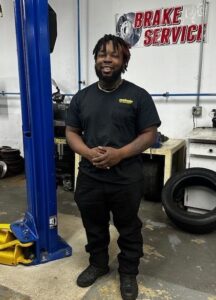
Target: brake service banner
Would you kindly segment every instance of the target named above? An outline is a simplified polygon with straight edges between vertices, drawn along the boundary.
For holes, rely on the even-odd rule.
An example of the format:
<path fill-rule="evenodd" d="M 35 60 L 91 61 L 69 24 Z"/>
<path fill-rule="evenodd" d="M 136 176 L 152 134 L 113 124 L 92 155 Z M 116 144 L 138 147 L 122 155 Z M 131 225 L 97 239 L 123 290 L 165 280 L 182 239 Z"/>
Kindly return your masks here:
<path fill-rule="evenodd" d="M 206 42 L 207 28 L 207 21 L 208 7 L 204 8 L 202 4 L 198 5 L 188 5 L 156 9 L 125 13 L 121 15 L 116 14 L 116 35 L 121 37 L 133 47 L 146 47 L 153 46 L 176 45 L 192 43 L 200 43 L 202 40 Z"/>

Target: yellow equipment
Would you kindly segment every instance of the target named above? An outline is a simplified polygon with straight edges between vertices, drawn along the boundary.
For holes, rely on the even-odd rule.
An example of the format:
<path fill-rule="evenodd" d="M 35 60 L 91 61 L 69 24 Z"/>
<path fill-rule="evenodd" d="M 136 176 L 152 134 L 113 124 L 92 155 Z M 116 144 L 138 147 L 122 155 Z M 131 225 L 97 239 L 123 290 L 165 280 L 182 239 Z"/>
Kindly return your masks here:
<path fill-rule="evenodd" d="M 12 265 L 16 265 L 19 263 L 25 264 L 29 264 L 33 261 L 30 259 L 26 259 L 24 254 L 24 250 L 28 247 L 32 247 L 33 243 L 22 243 L 18 240 L 16 238 L 13 234 L 10 228 L 10 224 L 0 224 L 0 264 Z"/>

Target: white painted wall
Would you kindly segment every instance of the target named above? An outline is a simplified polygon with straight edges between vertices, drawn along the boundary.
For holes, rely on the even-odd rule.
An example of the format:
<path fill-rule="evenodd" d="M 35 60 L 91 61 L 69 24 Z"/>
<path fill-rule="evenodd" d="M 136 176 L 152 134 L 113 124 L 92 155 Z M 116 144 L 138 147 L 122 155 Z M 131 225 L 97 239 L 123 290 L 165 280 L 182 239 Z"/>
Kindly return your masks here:
<path fill-rule="evenodd" d="M 0 85 L 0 91 L 11 92 L 19 92 L 18 72 L 16 51 L 15 28 L 15 23 L 13 15 L 13 10 L 12 1 L 4 0 L 1 2 L 3 13 L 3 18 L 0 17 Z M 0 95 L 0 146 L 7 145 L 17 148 L 22 148 L 21 118 L 20 103 L 19 97 L 15 96 L 4 96 L 4 97 Z"/>
<path fill-rule="evenodd" d="M 57 83 L 62 92 L 67 93 L 72 93 L 78 89 L 77 74 L 78 63 L 77 58 L 77 53 L 78 49 L 77 44 L 77 0 L 65 0 L 61 1 L 57 0 L 49 0 L 49 3 L 54 10 L 56 11 L 57 15 L 57 38 L 54 50 L 51 56 L 51 69 L 52 77 Z"/>
<path fill-rule="evenodd" d="M 131 48 L 131 60 L 125 78 L 147 89 L 151 94 L 168 92 L 173 93 L 197 93 L 200 44 L 184 44 L 159 47 Z M 89 2 L 89 31 L 91 31 L 91 39 L 89 39 L 89 50 L 93 48 L 98 39 L 106 33 L 115 33 L 115 13 L 121 14 L 130 12 L 143 11 L 150 9 L 158 9 L 164 7 L 193 4 L 194 5 L 198 4 L 203 1 L 197 0 L 153 0 L 149 1 L 145 0 L 112 0 L 108 1 L 104 0 L 95 0 Z M 159 98 L 154 97 L 155 102 L 162 121 L 162 125 L 160 131 L 164 134 L 172 138 L 185 138 L 188 132 L 193 129 L 192 108 L 196 102 L 196 97 L 170 97 L 167 102 L 163 97 Z M 216 66 L 215 62 L 216 44 L 216 37 L 215 33 L 216 27 L 215 19 L 216 15 L 216 1 L 210 0 L 210 7 L 208 21 L 208 41 L 204 48 L 203 70 L 201 90 L 201 93 L 216 93 Z M 202 117 L 196 119 L 196 126 L 212 126 L 209 114 L 212 109 L 216 107 L 216 97 L 202 97 L 200 104 L 203 108 L 203 112 Z M 89 68 L 88 78 L 90 78 L 89 83 L 97 79 L 94 74 L 94 62 L 90 50 L 89 55 Z M 95 16 L 95 9 L 101 12 Z"/>
<path fill-rule="evenodd" d="M 199 50 L 199 44 L 185 44 L 173 46 L 141 48 L 131 48 L 132 57 L 125 78 L 145 88 L 151 93 L 163 93 L 167 91 L 171 93 L 197 93 Z M 85 81 L 87 85 L 97 80 L 94 70 L 94 63 L 92 51 L 98 39 L 106 33 L 115 33 L 115 15 L 134 11 L 181 5 L 190 4 L 199 4 L 201 0 L 153 0 L 149 1 L 145 0 L 80 0 L 81 13 L 80 17 L 81 51 L 81 80 Z M 66 93 L 73 93 L 78 90 L 77 27 L 77 0 L 50 0 L 49 2 L 58 14 L 58 36 L 54 51 L 51 56 L 52 78 L 54 78 L 62 91 Z M 1 0 L 4 17 L 0 19 L 1 54 L 0 59 L 0 89 L 9 92 L 19 92 L 16 50 L 15 31 L 12 0 Z M 192 107 L 196 102 L 196 97 L 189 98 L 171 97 L 167 101 L 163 98 L 154 98 L 162 121 L 161 132 L 172 138 L 184 138 L 193 127 L 193 122 L 191 113 Z M 19 98 L 10 96 L 6 97 L 0 96 L 0 146 L 8 145 L 22 149 L 21 116 Z M 216 8 L 216 0 L 210 0 L 210 7 L 208 23 L 208 41 L 204 48 L 203 74 L 201 92 L 216 93 L 216 70 L 215 58 L 216 44 L 215 26 Z M 203 108 L 202 117 L 196 120 L 196 126 L 211 126 L 211 118 L 209 114 L 212 108 L 216 108 L 216 97 L 201 97 L 201 104 Z"/>
<path fill-rule="evenodd" d="M 50 0 L 49 3 L 57 13 L 58 31 L 58 35 L 53 53 L 51 55 L 51 67 L 52 77 L 56 82 L 63 93 L 75 93 L 78 89 L 77 68 L 78 70 L 77 49 L 77 0 L 65 0 L 61 1 L 57 0 Z M 3 12 L 3 18 L 0 17 L 0 39 L 1 43 L 0 68 L 0 91 L 11 92 L 19 92 L 19 85 L 17 59 L 15 27 L 13 0 L 1 0 L 1 4 Z M 0 96 L 0 146 L 7 145 L 18 148 L 23 152 L 22 130 L 22 126 L 20 102 L 19 96 Z M 57 90 L 53 86 L 53 92 Z M 70 97 L 65 99 L 69 101 Z"/>

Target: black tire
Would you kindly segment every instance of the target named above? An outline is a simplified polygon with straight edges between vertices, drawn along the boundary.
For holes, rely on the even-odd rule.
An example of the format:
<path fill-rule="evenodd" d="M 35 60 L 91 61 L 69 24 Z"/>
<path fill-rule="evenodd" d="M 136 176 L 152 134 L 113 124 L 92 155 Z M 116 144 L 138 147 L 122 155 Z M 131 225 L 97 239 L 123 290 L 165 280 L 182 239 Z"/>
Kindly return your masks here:
<path fill-rule="evenodd" d="M 14 160 L 15 159 L 8 160 L 4 159 L 4 162 L 9 166 L 24 165 L 24 159 L 21 157 L 18 158 Z"/>
<path fill-rule="evenodd" d="M 7 173 L 7 166 L 5 162 L 0 160 L 0 179 L 5 177 Z"/>
<path fill-rule="evenodd" d="M 2 157 L 2 150 L 7 149 L 11 149 L 11 147 L 9 146 L 1 146 L 0 149 L 0 160 Z"/>
<path fill-rule="evenodd" d="M 5 148 L 1 150 L 1 156 L 2 160 L 16 160 L 20 158 L 20 151 L 19 149 Z"/>
<path fill-rule="evenodd" d="M 190 168 L 176 174 L 169 179 L 165 185 L 162 191 L 162 202 L 166 213 L 173 223 L 184 230 L 193 233 L 205 233 L 210 232 L 216 229 L 216 206 L 214 209 L 203 214 L 187 211 L 187 207 L 184 206 L 184 192 L 185 188 L 193 186 L 201 186 L 206 187 L 216 192 L 216 172 L 208 169 L 202 168 Z"/>
<path fill-rule="evenodd" d="M 16 155 L 12 156 L 13 155 L 9 156 L 11 155 L 7 156 L 9 155 L 2 155 L 1 157 L 3 158 L 1 159 L 9 162 L 10 161 L 15 161 L 20 160 L 21 155 L 20 157 L 20 155 Z"/>
<path fill-rule="evenodd" d="M 11 149 L 11 147 L 9 146 L 1 146 L 0 149 L 0 151 L 4 149 Z"/>
<path fill-rule="evenodd" d="M 19 155 L 20 154 L 20 150 L 18 149 L 6 148 L 6 147 L 2 149 L 1 150 L 3 156 L 4 154 L 10 156 Z"/>

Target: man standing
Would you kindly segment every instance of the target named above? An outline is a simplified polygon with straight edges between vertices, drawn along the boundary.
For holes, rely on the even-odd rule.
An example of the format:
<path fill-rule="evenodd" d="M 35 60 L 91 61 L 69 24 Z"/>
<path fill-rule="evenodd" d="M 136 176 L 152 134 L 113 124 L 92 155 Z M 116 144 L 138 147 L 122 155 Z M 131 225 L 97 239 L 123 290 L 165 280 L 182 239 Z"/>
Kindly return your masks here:
<path fill-rule="evenodd" d="M 121 295 L 124 300 L 135 300 L 138 295 L 138 287 L 136 278 L 140 259 L 143 255 L 143 243 L 141 231 L 142 224 L 137 215 L 143 191 L 143 166 L 141 153 L 152 145 L 155 141 L 157 131 L 160 121 L 154 104 L 150 95 L 142 88 L 128 81 L 122 79 L 121 74 L 126 71 L 130 57 L 129 45 L 122 39 L 110 34 L 101 38 L 97 43 L 93 51 L 95 62 L 95 70 L 99 81 L 78 92 L 71 101 L 66 122 L 66 133 L 67 141 L 73 151 L 81 155 L 82 159 L 80 163 L 75 194 L 75 200 L 79 208 L 87 237 L 86 251 L 90 254 L 89 265 L 79 276 L 77 280 L 78 287 L 86 287 L 92 285 L 97 278 L 109 272 L 109 264 L 108 247 L 110 240 L 109 230 L 110 212 L 113 216 L 113 222 L 119 233 L 118 244 L 120 251 L 118 255 Z"/>

